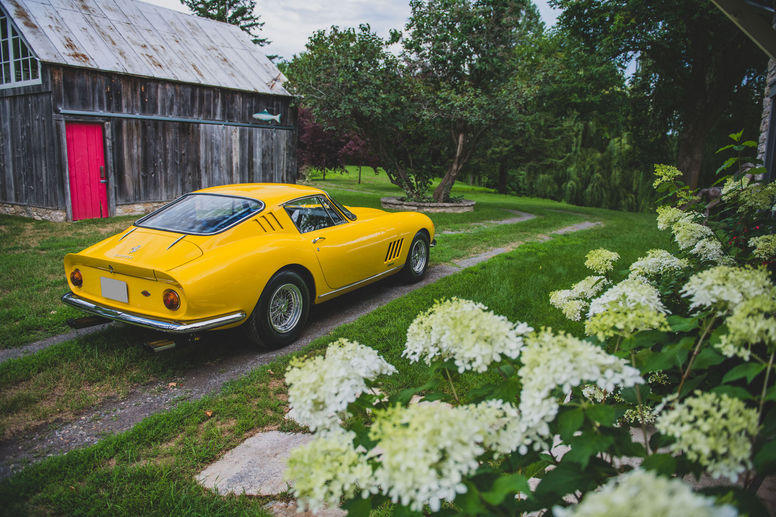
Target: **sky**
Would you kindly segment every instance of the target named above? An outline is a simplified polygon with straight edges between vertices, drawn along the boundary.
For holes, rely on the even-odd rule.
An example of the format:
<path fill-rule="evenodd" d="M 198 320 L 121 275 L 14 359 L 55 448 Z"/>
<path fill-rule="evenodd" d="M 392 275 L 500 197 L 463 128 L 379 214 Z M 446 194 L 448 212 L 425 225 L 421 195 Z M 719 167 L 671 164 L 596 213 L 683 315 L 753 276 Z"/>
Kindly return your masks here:
<path fill-rule="evenodd" d="M 368 23 L 379 36 L 386 37 L 391 28 L 403 29 L 409 15 L 408 0 L 257 0 L 257 12 L 265 23 L 261 34 L 272 42 L 263 48 L 266 54 L 271 55 L 275 54 L 286 60 L 303 51 L 309 36 L 318 29 L 326 29 L 333 25 L 344 27 L 355 27 L 362 23 Z M 547 5 L 547 0 L 534 0 L 547 27 L 554 25 L 558 12 Z M 189 11 L 178 0 L 144 0 L 142 1 L 185 12 Z"/>

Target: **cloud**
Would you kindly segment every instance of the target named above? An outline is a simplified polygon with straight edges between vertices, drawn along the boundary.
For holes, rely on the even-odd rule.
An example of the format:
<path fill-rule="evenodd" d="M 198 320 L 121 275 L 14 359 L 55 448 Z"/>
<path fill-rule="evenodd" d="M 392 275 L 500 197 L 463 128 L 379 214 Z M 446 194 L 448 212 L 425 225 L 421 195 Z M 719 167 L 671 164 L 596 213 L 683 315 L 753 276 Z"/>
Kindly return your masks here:
<path fill-rule="evenodd" d="M 340 27 L 354 27 L 367 22 L 377 34 L 387 38 L 390 29 L 403 29 L 410 13 L 408 0 L 285 0 L 278 1 L 268 0 L 257 0 L 257 10 L 265 24 L 261 34 L 272 42 L 263 49 L 268 54 L 276 54 L 287 60 L 304 50 L 307 40 L 315 31 L 336 25 Z M 536 0 L 544 21 L 548 26 L 553 24 L 559 11 L 549 7 L 546 0 Z M 178 0 L 143 0 L 147 2 L 181 11 L 189 12 Z"/>

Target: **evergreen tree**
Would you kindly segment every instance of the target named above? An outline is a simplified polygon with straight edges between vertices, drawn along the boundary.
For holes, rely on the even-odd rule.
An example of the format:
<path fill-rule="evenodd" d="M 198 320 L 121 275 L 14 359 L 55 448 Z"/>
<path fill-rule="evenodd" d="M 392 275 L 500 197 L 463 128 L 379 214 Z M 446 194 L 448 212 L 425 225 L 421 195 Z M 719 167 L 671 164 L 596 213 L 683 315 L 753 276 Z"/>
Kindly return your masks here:
<path fill-rule="evenodd" d="M 199 16 L 235 25 L 251 36 L 253 43 L 259 46 L 264 46 L 270 43 L 269 39 L 259 36 L 265 22 L 260 21 L 260 16 L 255 14 L 256 0 L 179 0 L 195 14 Z"/>

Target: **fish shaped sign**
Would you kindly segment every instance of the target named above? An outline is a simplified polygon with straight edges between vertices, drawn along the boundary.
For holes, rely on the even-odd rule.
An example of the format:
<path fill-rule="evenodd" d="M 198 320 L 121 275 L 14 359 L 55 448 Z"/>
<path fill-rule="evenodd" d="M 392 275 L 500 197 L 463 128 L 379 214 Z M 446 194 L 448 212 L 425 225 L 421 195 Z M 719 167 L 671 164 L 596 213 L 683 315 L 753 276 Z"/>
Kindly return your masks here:
<path fill-rule="evenodd" d="M 270 113 L 266 109 L 261 112 L 255 113 L 252 116 L 253 118 L 261 121 L 268 122 L 273 120 L 280 124 L 281 114 L 274 115 Z"/>

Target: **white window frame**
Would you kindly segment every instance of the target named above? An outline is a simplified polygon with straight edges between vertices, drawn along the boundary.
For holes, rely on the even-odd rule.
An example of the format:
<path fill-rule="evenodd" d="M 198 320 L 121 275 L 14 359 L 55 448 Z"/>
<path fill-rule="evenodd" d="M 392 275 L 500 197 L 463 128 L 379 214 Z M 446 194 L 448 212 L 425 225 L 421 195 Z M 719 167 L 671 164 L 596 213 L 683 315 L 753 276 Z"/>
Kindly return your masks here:
<path fill-rule="evenodd" d="M 0 30 L 0 46 L 7 45 L 9 61 L 2 61 L 2 55 L 0 52 L 0 89 L 6 89 L 32 85 L 41 84 L 41 65 L 40 61 L 34 53 L 29 45 L 4 9 L 0 5 L 0 25 L 5 24 L 7 39 L 2 40 L 2 30 Z M 23 60 L 27 60 L 30 65 L 30 70 L 32 73 L 34 66 L 37 73 L 37 77 L 25 80 L 17 81 L 16 79 L 17 66 Z M 22 57 L 18 54 L 18 46 L 22 45 L 27 49 L 28 57 Z M 6 82 L 5 71 L 5 65 L 9 65 L 10 81 Z M 18 40 L 18 45 L 13 44 L 16 37 Z"/>

